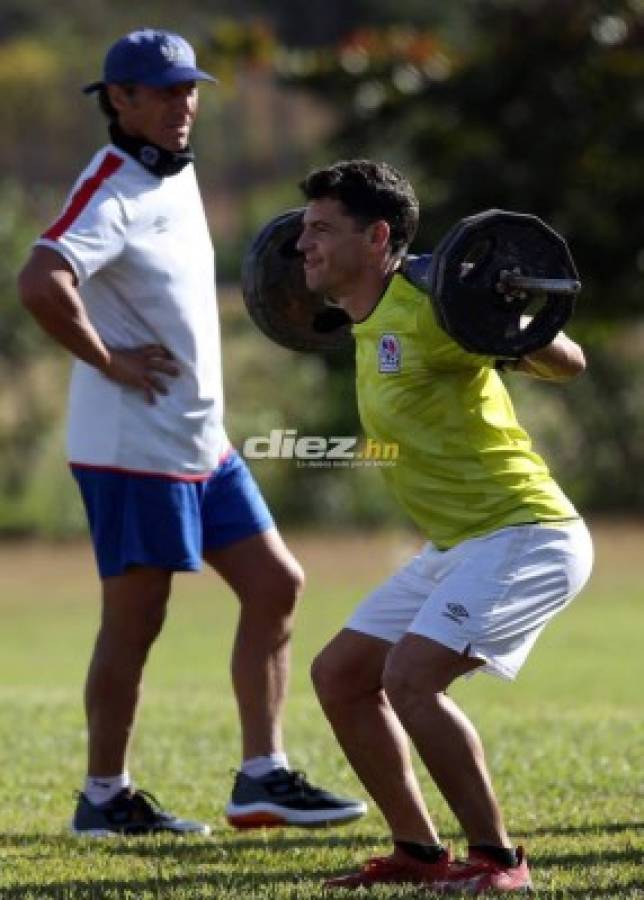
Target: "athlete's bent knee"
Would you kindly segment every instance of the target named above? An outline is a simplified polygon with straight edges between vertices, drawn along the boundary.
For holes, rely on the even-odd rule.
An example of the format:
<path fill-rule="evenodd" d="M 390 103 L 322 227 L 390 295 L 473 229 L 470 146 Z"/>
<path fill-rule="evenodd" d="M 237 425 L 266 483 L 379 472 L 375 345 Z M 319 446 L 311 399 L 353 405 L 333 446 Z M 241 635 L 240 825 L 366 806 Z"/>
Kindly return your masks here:
<path fill-rule="evenodd" d="M 291 609 L 294 608 L 305 587 L 305 577 L 304 570 L 294 558 L 285 569 L 284 576 L 284 595 L 290 603 Z"/>
<path fill-rule="evenodd" d="M 279 572 L 274 572 L 265 583 L 261 599 L 261 607 L 266 612 L 270 612 L 271 621 L 279 620 L 282 624 L 291 618 L 304 587 L 305 581 L 304 573 L 297 560 L 293 559 L 280 568 Z"/>
<path fill-rule="evenodd" d="M 435 699 L 438 692 L 432 686 L 419 677 L 422 673 L 416 672 L 412 667 L 405 665 L 403 661 L 395 657 L 388 660 L 383 675 L 383 688 L 392 706 L 403 721 L 406 713 L 411 712 L 420 705 L 430 706 Z"/>
<path fill-rule="evenodd" d="M 373 674 L 358 657 L 342 657 L 332 643 L 323 649 L 314 660 L 311 667 L 311 678 L 319 700 L 323 708 L 327 709 L 351 703 L 363 697 L 380 691 L 379 679 L 374 679 Z"/>
<path fill-rule="evenodd" d="M 327 659 L 326 647 L 314 659 L 310 668 L 310 674 L 311 680 L 317 695 L 323 707 L 327 698 L 333 694 L 335 685 L 337 678 L 332 666 L 328 664 Z"/>

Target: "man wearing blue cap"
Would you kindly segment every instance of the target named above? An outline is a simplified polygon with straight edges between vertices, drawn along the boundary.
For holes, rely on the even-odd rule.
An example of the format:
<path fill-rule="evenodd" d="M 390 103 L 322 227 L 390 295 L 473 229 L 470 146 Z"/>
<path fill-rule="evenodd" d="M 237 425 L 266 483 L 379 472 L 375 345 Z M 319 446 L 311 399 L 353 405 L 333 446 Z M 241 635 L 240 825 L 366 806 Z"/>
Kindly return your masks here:
<path fill-rule="evenodd" d="M 78 179 L 60 216 L 37 241 L 18 281 L 23 302 L 45 331 L 76 357 L 70 388 L 68 458 L 85 504 L 102 586 L 102 618 L 86 682 L 85 699 L 89 738 L 88 775 L 71 826 L 79 834 L 209 833 L 209 826 L 168 814 L 149 793 L 133 789 L 126 762 L 146 657 L 162 627 L 174 572 L 198 570 L 204 560 L 233 588 L 241 603 L 232 663 L 233 681 L 241 718 L 243 759 L 226 812 L 230 823 L 238 827 L 265 825 L 318 825 L 348 821 L 365 814 L 364 802 L 340 798 L 309 784 L 300 773 L 292 772 L 282 745 L 281 716 L 288 674 L 289 640 L 294 607 L 304 579 L 301 568 L 282 541 L 252 476 L 225 436 L 213 249 L 195 176 L 189 138 L 198 107 L 197 82 L 216 80 L 197 67 L 193 48 L 179 35 L 145 28 L 122 37 L 107 52 L 102 80 L 86 86 L 85 93 L 98 91 L 100 107 L 109 118 L 110 143 L 99 151 Z"/>

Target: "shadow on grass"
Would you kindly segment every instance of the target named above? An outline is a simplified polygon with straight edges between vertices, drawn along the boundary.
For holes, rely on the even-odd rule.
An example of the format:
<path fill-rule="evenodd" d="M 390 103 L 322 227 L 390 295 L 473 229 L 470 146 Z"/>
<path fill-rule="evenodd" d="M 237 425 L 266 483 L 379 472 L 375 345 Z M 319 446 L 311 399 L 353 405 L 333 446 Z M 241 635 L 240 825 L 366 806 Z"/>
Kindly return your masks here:
<path fill-rule="evenodd" d="M 85 856 L 89 853 L 102 857 L 126 857 L 151 860 L 158 862 L 158 872 L 146 879 L 73 879 L 49 883 L 26 883 L 0 887 L 0 900 L 123 900 L 160 900 L 176 890 L 184 898 L 229 898 L 233 900 L 267 895 L 298 900 L 318 892 L 319 886 L 331 873 L 328 868 L 302 871 L 266 869 L 257 858 L 257 853 L 268 856 L 274 853 L 276 860 L 297 851 L 349 848 L 364 857 L 381 845 L 389 846 L 390 838 L 364 834 L 340 835 L 328 831 L 284 836 L 271 830 L 253 837 L 239 837 L 234 833 L 207 838 L 160 836 L 142 838 L 80 839 L 67 834 L 43 835 L 24 833 L 0 833 L 0 850 L 23 850 L 31 865 L 45 872 L 49 863 L 59 859 L 64 854 Z M 185 867 L 185 875 L 163 874 L 163 867 L 171 868 Z"/>
<path fill-rule="evenodd" d="M 227 837 L 220 839 L 216 836 L 208 838 L 186 838 L 167 836 L 139 837 L 117 837 L 106 839 L 78 838 L 67 834 L 40 835 L 31 833 L 0 833 L 0 848 L 16 849 L 33 847 L 44 850 L 68 847 L 78 849 L 91 848 L 101 851 L 115 851 L 121 854 L 188 857 L 196 857 L 219 850 L 227 855 L 249 851 L 273 850 L 282 852 L 294 849 L 312 849 L 344 847 L 357 847 L 379 845 L 388 846 L 391 840 L 387 835 L 357 834 L 342 836 L 329 832 L 283 837 L 271 831 L 256 837 Z"/>
<path fill-rule="evenodd" d="M 588 824 L 576 826 L 554 825 L 550 826 L 546 825 L 531 829 L 524 830 L 518 829 L 518 833 L 525 836 L 570 835 L 604 832 L 602 833 L 617 833 L 625 831 L 633 830 L 637 831 L 644 830 L 644 822 L 640 821 L 634 821 L 632 822 L 615 822 Z"/>
<path fill-rule="evenodd" d="M 163 836 L 151 838 L 118 838 L 103 840 L 77 838 L 66 833 L 45 835 L 34 833 L 0 833 L 0 848 L 36 847 L 41 848 L 60 848 L 62 844 L 77 848 L 90 846 L 127 853 L 155 854 L 195 856 L 206 850 L 220 849 L 228 853 L 234 851 L 281 850 L 314 848 L 357 847 L 380 845 L 387 846 L 391 843 L 388 835 L 360 834 L 342 835 L 331 829 L 318 830 L 314 833 L 301 832 L 283 837 L 284 831 L 267 829 L 251 837 L 230 831 L 200 839 Z M 585 824 L 578 826 L 545 825 L 532 829 L 516 828 L 516 835 L 523 837 L 556 835 L 609 834 L 644 830 L 644 822 L 640 821 Z M 463 837 L 456 832 L 443 831 L 444 840 L 459 840 Z"/>
<path fill-rule="evenodd" d="M 602 897 L 606 898 L 637 897 L 641 896 L 644 889 L 644 883 L 640 880 L 634 880 L 623 883 L 616 887 L 596 888 L 574 888 L 563 891 L 555 891 L 547 894 L 548 900 L 556 900 L 573 897 L 592 898 L 597 898 Z"/>
<path fill-rule="evenodd" d="M 48 884 L 36 883 L 4 888 L 0 888 L 1 900 L 25 900 L 30 897 L 39 900 L 149 900 L 167 897 L 170 891 L 184 891 L 187 897 L 225 897 L 234 900 L 261 895 L 266 897 L 268 887 L 280 888 L 280 897 L 286 893 L 294 898 L 307 896 L 310 892 L 304 888 L 304 882 L 292 873 L 279 871 L 261 872 L 254 874 L 211 871 L 197 875 L 125 880 L 65 881 Z M 318 879 L 322 877 L 319 873 L 311 873 L 311 877 Z"/>
<path fill-rule="evenodd" d="M 321 883 L 332 874 L 334 867 L 298 872 L 283 870 L 267 870 L 259 864 L 259 871 L 235 871 L 233 867 L 244 862 L 244 856 L 260 852 L 281 854 L 296 850 L 346 848 L 356 849 L 389 846 L 389 837 L 370 834 L 340 835 L 328 832 L 282 836 L 278 831 L 267 831 L 253 837 L 229 835 L 183 840 L 167 837 L 83 841 L 68 835 L 0 834 L 0 849 L 26 849 L 34 853 L 34 860 L 45 866 L 48 857 L 58 856 L 67 850 L 91 851 L 103 855 L 123 855 L 158 859 L 160 872 L 146 879 L 91 879 L 46 883 L 25 883 L 13 886 L 0 887 L 0 900 L 152 900 L 161 900 L 176 891 L 187 899 L 225 898 L 236 900 L 243 898 L 275 896 L 296 900 L 322 894 Z M 640 858 L 636 849 L 608 849 L 604 851 L 565 852 L 532 856 L 537 876 L 539 871 L 557 867 L 586 869 L 609 864 L 637 865 Z M 609 888 L 598 887 L 540 890 L 538 886 L 536 896 L 553 900 L 568 898 L 629 898 L 641 896 L 642 881 L 627 880 Z M 644 829 L 644 822 L 614 822 L 594 825 L 540 827 L 522 835 L 570 835 L 602 832 L 611 833 Z M 162 871 L 164 861 L 169 865 L 200 866 L 200 871 L 164 877 Z M 416 892 L 408 888 L 401 892 L 387 893 L 388 900 L 416 897 Z M 422 896 L 431 897 L 426 888 Z M 245 868 L 254 863 L 248 858 Z"/>
<path fill-rule="evenodd" d="M 195 878 L 173 878 L 161 881 L 143 880 L 124 882 L 106 880 L 92 884 L 71 881 L 63 884 L 41 885 L 28 885 L 2 890 L 2 900 L 77 900 L 157 900 L 163 900 L 170 891 L 181 890 L 189 892 L 187 896 L 206 898 L 226 897 L 235 900 L 257 896 L 264 898 L 270 895 L 270 887 L 281 888 L 279 897 L 289 896 L 293 900 L 301 900 L 319 892 L 318 886 L 312 887 L 304 881 L 298 881 L 285 873 L 278 873 L 238 876 L 212 874 Z M 641 896 L 642 881 L 630 881 L 617 886 L 602 888 L 589 887 L 541 891 L 537 885 L 533 897 L 545 900 L 566 900 L 570 898 L 631 898 Z M 404 887 L 401 891 L 389 890 L 386 895 L 388 900 L 411 900 L 417 896 L 428 900 L 439 895 L 424 888 L 418 891 Z"/>
<path fill-rule="evenodd" d="M 625 849 L 612 849 L 582 852 L 575 851 L 549 855 L 534 855 L 530 858 L 539 869 L 555 866 L 563 866 L 570 868 L 577 866 L 592 866 L 613 863 L 625 863 L 638 864 L 641 860 L 641 853 L 636 847 Z"/>

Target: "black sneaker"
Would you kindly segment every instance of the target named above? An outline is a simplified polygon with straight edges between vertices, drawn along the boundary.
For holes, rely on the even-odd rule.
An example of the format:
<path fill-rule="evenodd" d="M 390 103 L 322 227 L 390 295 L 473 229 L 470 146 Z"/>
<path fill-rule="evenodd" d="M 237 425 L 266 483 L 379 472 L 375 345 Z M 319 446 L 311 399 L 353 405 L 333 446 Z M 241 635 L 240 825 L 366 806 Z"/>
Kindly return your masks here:
<path fill-rule="evenodd" d="M 303 773 L 279 768 L 260 778 L 252 778 L 241 772 L 237 772 L 230 802 L 226 805 L 226 815 L 228 823 L 240 829 L 279 826 L 291 826 L 314 827 L 346 823 L 359 818 L 367 812 L 367 804 L 360 800 L 342 798 L 309 784 Z"/>
<path fill-rule="evenodd" d="M 211 827 L 202 823 L 181 819 L 163 810 L 154 796 L 145 791 L 125 788 L 108 802 L 98 805 L 92 804 L 83 793 L 79 794 L 74 817 L 71 823 L 71 832 L 77 835 L 92 837 L 107 837 L 115 835 L 143 836 L 155 833 L 166 832 L 182 835 L 187 834 L 208 835 Z"/>

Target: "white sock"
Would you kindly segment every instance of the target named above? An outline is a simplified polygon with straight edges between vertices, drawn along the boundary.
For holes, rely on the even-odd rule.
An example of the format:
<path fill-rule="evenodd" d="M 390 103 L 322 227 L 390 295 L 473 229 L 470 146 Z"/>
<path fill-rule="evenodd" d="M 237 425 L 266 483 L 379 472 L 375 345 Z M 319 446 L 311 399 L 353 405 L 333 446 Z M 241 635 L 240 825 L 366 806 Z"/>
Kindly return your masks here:
<path fill-rule="evenodd" d="M 252 778 L 260 778 L 279 768 L 290 770 L 288 756 L 283 752 L 274 752 L 268 755 L 259 756 L 249 759 L 243 761 L 241 768 L 242 772 Z"/>
<path fill-rule="evenodd" d="M 92 805 L 99 805 L 107 802 L 117 795 L 123 789 L 130 786 L 131 782 L 129 774 L 127 772 L 114 776 L 87 776 L 83 793 Z"/>

